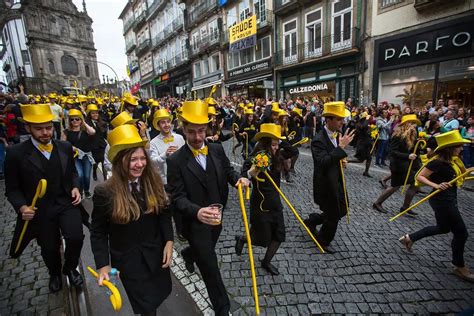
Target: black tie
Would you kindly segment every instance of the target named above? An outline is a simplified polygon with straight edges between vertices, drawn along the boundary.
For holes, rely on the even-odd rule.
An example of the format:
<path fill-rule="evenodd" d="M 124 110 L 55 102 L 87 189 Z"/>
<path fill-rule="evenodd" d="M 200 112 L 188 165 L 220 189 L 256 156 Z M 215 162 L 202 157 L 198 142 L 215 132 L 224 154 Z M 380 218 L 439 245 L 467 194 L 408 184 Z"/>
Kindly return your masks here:
<path fill-rule="evenodd" d="M 138 189 L 138 182 L 131 182 L 130 184 L 132 189 L 131 192 L 131 193 L 133 197 L 137 202 L 140 206 L 140 203 L 144 203 L 142 202 L 144 201 L 141 195 L 139 190 Z"/>

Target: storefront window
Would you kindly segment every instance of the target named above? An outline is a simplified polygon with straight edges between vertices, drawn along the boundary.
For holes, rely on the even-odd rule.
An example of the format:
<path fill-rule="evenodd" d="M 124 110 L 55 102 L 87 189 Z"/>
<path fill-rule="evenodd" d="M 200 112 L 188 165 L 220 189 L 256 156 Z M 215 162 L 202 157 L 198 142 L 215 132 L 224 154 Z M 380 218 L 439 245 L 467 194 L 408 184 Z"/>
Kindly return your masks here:
<path fill-rule="evenodd" d="M 337 69 L 333 68 L 332 69 L 328 69 L 320 71 L 319 75 L 319 79 L 321 80 L 325 80 L 337 77 Z"/>
<path fill-rule="evenodd" d="M 297 77 L 295 76 L 290 77 L 284 78 L 284 82 L 283 80 L 285 86 L 288 86 L 293 85 L 297 83 Z"/>
<path fill-rule="evenodd" d="M 428 64 L 430 65 L 417 66 L 382 72 L 380 73 L 379 86 L 379 98 L 390 103 L 401 104 L 408 101 L 412 107 L 418 107 L 425 103 L 427 100 L 432 98 L 434 86 L 435 70 L 434 64 Z"/>
<path fill-rule="evenodd" d="M 439 80 L 437 92 L 437 98 L 454 99 L 457 104 L 461 106 L 468 106 L 474 104 L 474 57 L 441 62 L 440 64 L 439 71 Z"/>
<path fill-rule="evenodd" d="M 316 74 L 314 73 L 308 73 L 300 75 L 300 83 L 305 83 L 312 82 L 316 80 Z"/>

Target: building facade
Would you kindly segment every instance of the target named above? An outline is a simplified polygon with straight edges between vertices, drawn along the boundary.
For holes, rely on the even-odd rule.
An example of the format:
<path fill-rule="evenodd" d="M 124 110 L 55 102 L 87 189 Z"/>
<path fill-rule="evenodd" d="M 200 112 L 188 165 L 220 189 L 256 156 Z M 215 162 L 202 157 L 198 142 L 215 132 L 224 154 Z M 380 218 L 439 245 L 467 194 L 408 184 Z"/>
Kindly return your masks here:
<path fill-rule="evenodd" d="M 299 96 L 311 98 L 318 97 L 325 101 L 336 100 L 346 100 L 351 97 L 356 103 L 359 99 L 359 87 L 362 55 L 360 45 L 362 37 L 361 31 L 364 27 L 362 18 L 366 1 L 356 0 L 343 0 L 337 1 L 321 0 L 317 1 L 293 0 L 275 0 L 274 4 L 275 22 L 275 52 L 273 53 L 277 94 L 277 98 L 293 98 Z"/>
<path fill-rule="evenodd" d="M 67 0 L 59 2 L 51 0 L 34 1 L 30 0 L 23 0 L 18 2 L 16 8 L 7 9 L 16 11 L 18 15 L 16 19 L 3 18 L 2 29 L 2 42 L 6 44 L 6 53 L 2 56 L 4 66 L 7 79 L 10 85 L 16 85 L 21 81 L 30 93 L 44 93 L 50 91 L 59 91 L 63 88 L 75 85 L 79 88 L 87 88 L 95 86 L 100 83 L 92 29 L 92 20 L 87 14 L 84 2 L 83 12 L 79 12 L 71 0 Z"/>
<path fill-rule="evenodd" d="M 378 102 L 383 101 L 396 104 L 407 102 L 415 108 L 423 104 L 428 100 L 445 99 L 454 99 L 459 105 L 468 106 L 474 104 L 474 24 L 474 0 L 432 1 L 406 0 L 372 0 L 370 33 L 372 38 L 367 44 L 368 56 L 372 56 L 369 68 L 364 77 L 364 90 L 371 100 Z"/>

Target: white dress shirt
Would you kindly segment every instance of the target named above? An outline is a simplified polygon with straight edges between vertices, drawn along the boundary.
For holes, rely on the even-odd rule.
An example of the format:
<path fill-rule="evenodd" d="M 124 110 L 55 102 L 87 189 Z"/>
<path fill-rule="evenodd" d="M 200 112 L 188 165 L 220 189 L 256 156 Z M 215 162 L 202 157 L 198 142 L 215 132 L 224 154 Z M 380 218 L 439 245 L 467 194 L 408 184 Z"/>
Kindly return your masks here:
<path fill-rule="evenodd" d="M 37 141 L 32 137 L 31 136 L 31 140 L 34 146 L 42 153 L 45 158 L 49 160 L 51 155 L 51 153 L 47 151 L 42 151 L 39 147 L 39 142 Z M 50 142 L 47 144 L 51 144 L 51 140 Z"/>
<path fill-rule="evenodd" d="M 205 172 L 207 164 L 206 157 L 206 156 L 200 153 L 199 153 L 197 157 L 195 157 L 196 162 L 202 167 Z M 187 143 L 186 143 L 188 147 L 189 147 L 191 151 L 195 149 Z M 206 145 L 207 144 L 203 143 L 200 149 L 204 148 Z"/>
<path fill-rule="evenodd" d="M 166 138 L 163 134 L 159 134 L 150 141 L 150 156 L 152 161 L 156 163 L 159 169 L 159 172 L 164 184 L 168 183 L 167 182 L 167 172 L 166 157 L 167 159 L 166 152 L 170 146 L 176 146 L 179 150 L 185 143 L 184 139 L 181 135 L 171 132 L 171 135 L 168 137 L 174 137 L 172 142 L 165 143 L 164 140 Z"/>
<path fill-rule="evenodd" d="M 338 139 L 333 137 L 334 132 L 330 131 L 325 125 L 324 128 L 330 140 L 334 146 L 334 147 L 338 147 L 337 140 Z"/>

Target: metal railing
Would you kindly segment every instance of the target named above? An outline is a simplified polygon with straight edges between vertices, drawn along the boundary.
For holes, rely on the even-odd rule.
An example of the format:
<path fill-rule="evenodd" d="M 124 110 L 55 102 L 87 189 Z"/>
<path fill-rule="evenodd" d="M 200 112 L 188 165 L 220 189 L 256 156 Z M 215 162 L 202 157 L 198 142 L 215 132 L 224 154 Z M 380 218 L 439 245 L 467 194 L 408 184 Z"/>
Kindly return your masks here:
<path fill-rule="evenodd" d="M 123 30 L 123 34 L 126 34 L 134 24 L 135 22 L 134 18 L 133 17 L 129 19 L 125 22 L 124 23 Z"/>
<path fill-rule="evenodd" d="M 275 10 L 279 9 L 284 6 L 289 4 L 293 4 L 297 3 L 297 0 L 275 0 Z"/>
<path fill-rule="evenodd" d="M 133 28 L 135 29 L 142 25 L 145 21 L 147 16 L 147 10 L 143 10 L 136 18 L 134 22 Z"/>
<path fill-rule="evenodd" d="M 138 55 L 139 54 L 140 54 L 148 48 L 150 48 L 149 47 L 151 43 L 150 39 L 145 39 L 140 42 L 136 50 Z"/>
<path fill-rule="evenodd" d="M 177 18 L 172 22 L 167 25 L 164 29 L 155 36 L 153 37 L 152 42 L 152 48 L 154 49 L 161 45 L 164 42 L 174 35 L 177 30 L 181 27 L 183 26 L 183 18 Z"/>
<path fill-rule="evenodd" d="M 136 42 L 134 41 L 129 41 L 131 42 L 126 42 L 126 47 L 125 45 L 126 51 L 126 53 L 128 53 L 136 47 Z"/>
<path fill-rule="evenodd" d="M 166 3 L 166 0 L 155 0 L 152 5 L 148 8 L 148 16 L 152 16 L 158 8 L 162 7 L 160 6 Z"/>
<path fill-rule="evenodd" d="M 191 47 L 192 55 L 198 54 L 198 53 L 215 44 L 220 43 L 221 39 L 221 32 L 222 31 L 218 30 L 216 31 L 211 33 L 206 36 L 201 38 L 195 42 L 191 42 Z"/>
<path fill-rule="evenodd" d="M 281 66 L 299 63 L 305 60 L 315 58 L 323 57 L 343 51 L 359 47 L 360 43 L 360 33 L 358 28 L 352 28 L 349 36 L 345 33 L 334 35 L 335 34 L 323 37 L 318 41 L 312 41 L 284 49 L 276 52 L 275 55 L 274 62 L 275 66 Z"/>
<path fill-rule="evenodd" d="M 271 10 L 265 9 L 266 10 L 258 11 L 256 12 L 257 20 L 257 28 L 262 28 L 264 27 L 273 25 L 273 13 Z"/>
<path fill-rule="evenodd" d="M 205 14 L 213 9 L 217 7 L 217 1 L 215 0 L 207 0 L 196 6 L 189 11 L 188 20 L 189 18 L 189 24 L 191 25 L 198 21 Z"/>
<path fill-rule="evenodd" d="M 170 69 L 174 68 L 188 61 L 188 54 L 187 52 L 183 52 L 180 54 L 175 56 L 167 61 L 167 68 Z"/>
<path fill-rule="evenodd" d="M 154 49 L 159 46 L 164 39 L 164 33 L 162 32 L 158 32 L 156 36 L 153 37 L 152 42 L 152 48 Z"/>

